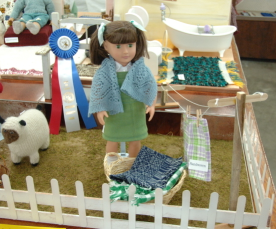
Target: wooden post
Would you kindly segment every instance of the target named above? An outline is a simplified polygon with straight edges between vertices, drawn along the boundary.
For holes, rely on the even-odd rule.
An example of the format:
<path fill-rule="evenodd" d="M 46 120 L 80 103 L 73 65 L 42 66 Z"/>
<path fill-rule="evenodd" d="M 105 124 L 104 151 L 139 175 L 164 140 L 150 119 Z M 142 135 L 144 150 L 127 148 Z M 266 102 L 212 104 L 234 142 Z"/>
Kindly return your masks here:
<path fill-rule="evenodd" d="M 231 176 L 230 195 L 229 210 L 235 211 L 237 206 L 237 203 L 239 195 L 240 171 L 241 173 L 241 164 L 243 152 L 242 144 L 243 132 L 244 120 L 245 108 L 245 104 L 246 94 L 243 92 L 237 92 L 236 101 L 236 107 L 235 118 L 234 129 L 233 146 L 232 165 Z"/>
<path fill-rule="evenodd" d="M 167 101 L 168 94 L 168 90 L 163 90 L 161 93 L 161 105 L 164 106 L 166 105 Z"/>

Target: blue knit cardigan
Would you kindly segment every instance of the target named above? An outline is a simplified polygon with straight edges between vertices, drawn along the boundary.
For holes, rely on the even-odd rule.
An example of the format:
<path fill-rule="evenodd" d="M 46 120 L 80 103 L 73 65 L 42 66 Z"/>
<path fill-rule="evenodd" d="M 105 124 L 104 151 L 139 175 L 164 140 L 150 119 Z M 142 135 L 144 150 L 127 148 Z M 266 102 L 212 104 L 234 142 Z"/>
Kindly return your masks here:
<path fill-rule="evenodd" d="M 124 81 L 120 89 L 117 78 L 116 65 L 114 59 L 110 56 L 109 58 L 105 58 L 93 78 L 92 82 L 88 115 L 90 116 L 93 112 L 94 113 L 102 111 L 107 111 L 111 115 L 124 112 L 123 106 L 120 93 L 122 92 L 128 95 L 132 98 L 145 104 L 151 106 L 153 102 L 157 95 L 157 84 L 150 70 L 144 63 L 144 58 L 142 57 L 135 62 L 134 62 L 132 66 L 128 72 Z"/>

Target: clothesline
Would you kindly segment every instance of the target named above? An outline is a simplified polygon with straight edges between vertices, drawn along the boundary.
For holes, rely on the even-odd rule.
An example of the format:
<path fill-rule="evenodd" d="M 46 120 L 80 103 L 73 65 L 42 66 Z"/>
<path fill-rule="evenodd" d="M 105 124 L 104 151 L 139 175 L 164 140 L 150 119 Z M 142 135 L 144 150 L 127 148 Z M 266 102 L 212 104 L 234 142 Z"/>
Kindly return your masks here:
<path fill-rule="evenodd" d="M 197 106 L 207 108 L 203 113 L 201 116 L 201 117 L 205 115 L 210 108 L 218 108 L 223 107 L 230 106 L 235 104 L 235 101 L 233 104 L 229 104 L 237 97 L 221 98 L 222 99 L 216 98 L 215 100 L 214 107 L 211 100 L 208 101 L 208 105 L 207 106 L 205 105 L 198 104 L 188 99 L 181 94 L 170 85 L 168 84 L 167 86 L 171 88 L 171 90 L 178 94 L 180 97 L 193 104 Z M 265 100 L 269 97 L 268 96 L 266 93 L 260 92 L 255 92 L 249 97 L 247 97 L 246 102 L 264 101 Z M 184 109 L 180 104 L 179 106 L 184 112 L 182 113 L 186 113 L 186 109 Z M 169 97 L 175 102 L 177 102 L 173 97 L 168 94 Z M 219 103 L 221 100 L 223 105 L 219 105 Z M 162 84 L 161 83 L 161 87 L 164 91 L 164 88 Z M 261 95 L 260 96 L 256 96 L 257 95 Z M 254 96 L 252 95 L 256 95 Z"/>

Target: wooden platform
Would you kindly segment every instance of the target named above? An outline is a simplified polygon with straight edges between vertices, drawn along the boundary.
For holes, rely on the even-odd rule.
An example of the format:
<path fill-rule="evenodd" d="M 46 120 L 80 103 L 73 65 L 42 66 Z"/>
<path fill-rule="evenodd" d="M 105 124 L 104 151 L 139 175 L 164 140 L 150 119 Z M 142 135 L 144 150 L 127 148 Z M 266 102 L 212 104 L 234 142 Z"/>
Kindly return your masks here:
<path fill-rule="evenodd" d="M 4 117 L 3 113 L 6 115 L 14 115 L 12 114 L 23 111 L 18 109 L 20 108 L 29 108 L 40 102 L 51 107 L 51 101 L 45 101 L 44 96 L 42 82 L 34 81 L 27 81 L 1 79 L 5 90 L 0 95 L 0 115 Z M 166 126 L 169 128 L 173 126 L 177 126 L 179 134 L 181 133 L 181 114 L 176 112 L 173 113 L 164 111 L 157 112 L 149 127 L 149 131 L 155 131 L 159 129 L 166 129 Z M 221 98 L 235 95 L 234 91 L 227 92 L 209 91 L 186 89 L 180 92 L 181 95 L 184 95 L 194 101 L 205 103 L 209 98 Z M 227 129 L 226 125 L 229 125 L 229 134 L 232 124 L 228 119 L 233 120 L 233 117 L 219 116 L 210 113 L 206 117 L 210 126 L 212 126 L 211 123 L 220 130 L 209 132 L 216 132 L 219 136 L 223 136 L 221 133 Z M 246 81 L 242 71 L 238 50 L 234 42 L 232 42 L 232 52 L 233 58 L 236 62 L 242 78 Z M 2 219 L 1 218 L 1 223 L 13 224 L 17 225 L 19 224 L 32 226 L 36 225 L 35 223 Z M 262 151 L 263 159 L 260 167 L 269 169 L 264 150 L 263 149 L 262 144 L 260 144 L 260 150 Z M 258 129 L 254 113 L 252 104 L 247 104 L 246 106 L 248 110 L 252 111 L 253 128 Z M 276 204 L 274 204 L 271 220 L 272 223 L 271 228 L 275 228 L 276 222 Z M 182 98 L 177 94 L 173 92 L 173 97 L 185 106 Z M 221 114 L 233 112 L 235 108 L 229 108 L 230 110 L 225 111 L 221 110 L 216 113 Z M 275 195 L 275 187 L 270 185 L 269 196 Z M 268 173 L 264 178 L 266 185 L 266 180 L 271 179 L 271 174 Z M 247 86 L 242 89 L 248 94 Z M 14 106 L 18 106 L 17 110 L 13 110 Z M 261 142 L 259 134 L 256 138 Z M 65 228 L 75 228 L 70 226 Z M 189 55 L 189 53 L 185 53 L 185 55 Z M 220 225 L 224 227 L 228 225 Z M 55 227 L 59 227 L 56 224 Z"/>

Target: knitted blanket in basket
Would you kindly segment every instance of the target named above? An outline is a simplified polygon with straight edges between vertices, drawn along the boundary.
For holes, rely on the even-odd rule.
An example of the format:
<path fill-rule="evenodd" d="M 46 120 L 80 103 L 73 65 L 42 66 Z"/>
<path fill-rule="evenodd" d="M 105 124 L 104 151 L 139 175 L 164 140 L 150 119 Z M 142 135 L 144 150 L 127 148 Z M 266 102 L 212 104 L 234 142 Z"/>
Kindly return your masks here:
<path fill-rule="evenodd" d="M 157 152 L 145 146 L 143 146 L 140 151 L 131 168 L 126 172 L 114 175 L 110 175 L 110 179 L 120 182 L 125 182 L 128 184 L 136 184 L 142 187 L 153 189 L 159 188 L 163 189 L 166 185 L 171 176 L 173 175 L 182 163 L 182 158 L 175 159 L 166 155 Z"/>
<path fill-rule="evenodd" d="M 121 183 L 116 181 L 112 181 L 111 183 L 110 181 L 110 192 L 111 190 L 110 198 L 112 202 L 118 200 L 127 200 L 129 199 L 128 190 L 130 186 L 131 185 L 124 182 Z M 134 195 L 134 199 L 132 200 L 131 201 L 133 205 L 135 205 L 139 206 L 139 204 L 147 202 L 152 200 L 155 199 L 155 190 L 150 189 L 141 187 L 138 185 L 132 184 L 136 186 L 136 191 Z M 162 190 L 163 191 L 163 195 L 167 194 L 175 185 L 178 181 L 182 175 L 183 171 L 186 167 L 186 162 L 183 162 L 178 169 L 172 176 L 169 180 L 166 185 Z"/>

